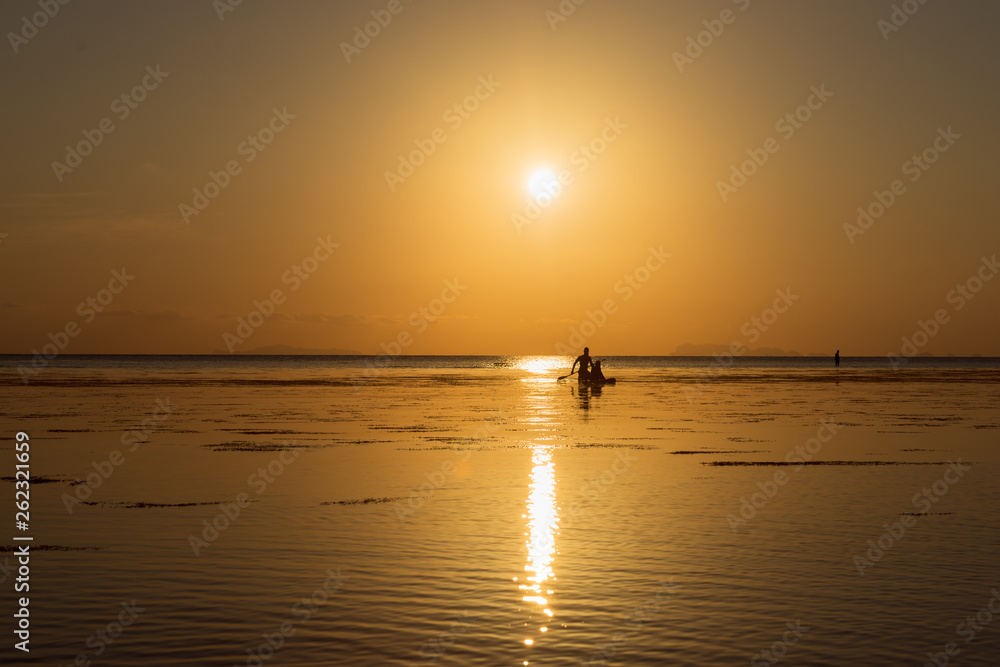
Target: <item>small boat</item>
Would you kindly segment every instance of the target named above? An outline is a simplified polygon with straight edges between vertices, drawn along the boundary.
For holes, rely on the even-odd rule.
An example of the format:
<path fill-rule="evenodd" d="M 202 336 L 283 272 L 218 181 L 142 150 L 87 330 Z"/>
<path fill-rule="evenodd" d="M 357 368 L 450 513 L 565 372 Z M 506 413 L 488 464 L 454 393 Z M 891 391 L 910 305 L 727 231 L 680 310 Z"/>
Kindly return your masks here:
<path fill-rule="evenodd" d="M 616 378 L 603 378 L 603 373 L 600 369 L 600 360 L 593 365 L 595 369 L 602 377 L 602 379 L 596 379 L 592 377 L 593 371 L 585 373 L 582 369 L 578 376 L 578 383 L 583 386 L 592 386 L 597 387 L 616 383 Z M 557 378 L 557 382 L 561 382 L 577 372 L 575 370 L 568 375 Z"/>
<path fill-rule="evenodd" d="M 594 370 L 589 373 L 585 376 L 581 373 L 578 377 L 578 384 L 592 386 L 601 386 L 609 384 L 616 384 L 616 378 L 604 378 L 601 369 L 601 361 L 594 362 Z M 599 373 L 601 377 L 598 379 L 593 377 L 594 372 Z"/>

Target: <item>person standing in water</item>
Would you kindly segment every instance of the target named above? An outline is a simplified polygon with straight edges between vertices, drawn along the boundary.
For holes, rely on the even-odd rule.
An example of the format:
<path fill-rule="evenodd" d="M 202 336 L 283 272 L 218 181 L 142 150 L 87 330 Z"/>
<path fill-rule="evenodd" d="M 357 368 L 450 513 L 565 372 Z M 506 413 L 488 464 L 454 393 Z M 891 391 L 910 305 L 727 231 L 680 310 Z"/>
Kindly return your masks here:
<path fill-rule="evenodd" d="M 583 354 L 577 357 L 571 369 L 571 375 L 575 372 L 577 363 L 580 363 L 579 380 L 588 380 L 590 377 L 590 367 L 592 364 L 591 358 L 589 354 L 589 347 L 585 347 Z"/>
<path fill-rule="evenodd" d="M 840 366 L 840 353 L 839 349 L 838 349 L 835 354 L 835 366 L 838 367 Z"/>

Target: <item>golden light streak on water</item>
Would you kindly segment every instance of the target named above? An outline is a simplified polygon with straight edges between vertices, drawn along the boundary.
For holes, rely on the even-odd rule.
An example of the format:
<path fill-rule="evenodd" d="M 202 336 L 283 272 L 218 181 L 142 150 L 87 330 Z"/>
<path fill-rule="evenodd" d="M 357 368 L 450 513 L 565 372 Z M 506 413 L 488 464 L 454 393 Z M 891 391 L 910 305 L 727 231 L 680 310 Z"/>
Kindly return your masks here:
<path fill-rule="evenodd" d="M 519 589 L 523 592 L 522 601 L 536 604 L 547 619 L 553 616 L 548 599 L 541 594 L 552 595 L 555 590 L 542 584 L 556 581 L 552 564 L 557 551 L 555 542 L 558 531 L 558 510 L 556 502 L 556 482 L 554 464 L 552 457 L 554 448 L 550 444 L 534 447 L 532 454 L 533 465 L 527 503 L 527 514 L 528 530 L 525 534 L 527 555 L 525 583 L 520 584 Z M 534 644 L 534 638 L 524 638 L 524 644 L 530 646 Z M 539 625 L 539 632 L 547 632 L 548 628 L 544 625 Z"/>
<path fill-rule="evenodd" d="M 521 357 L 514 366 L 515 368 L 538 374 L 546 374 L 551 375 L 553 371 L 560 370 L 567 367 L 566 357 L 550 356 L 534 356 L 532 357 Z M 567 369 L 566 373 L 570 372 Z"/>

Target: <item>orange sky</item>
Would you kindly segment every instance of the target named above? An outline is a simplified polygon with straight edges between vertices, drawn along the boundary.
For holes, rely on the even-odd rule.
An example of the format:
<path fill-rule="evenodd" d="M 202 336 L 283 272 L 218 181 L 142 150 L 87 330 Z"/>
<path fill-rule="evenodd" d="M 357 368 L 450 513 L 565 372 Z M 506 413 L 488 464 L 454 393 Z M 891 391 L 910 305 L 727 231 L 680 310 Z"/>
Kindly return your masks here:
<path fill-rule="evenodd" d="M 921 328 L 932 331 L 920 353 L 1000 355 L 1000 283 L 989 260 L 1000 251 L 998 226 L 998 6 L 990 3 L 929 3 L 894 17 L 891 1 L 558 2 L 245 2 L 224 12 L 225 1 L 69 3 L 46 17 L 36 1 L 14 0 L 0 7 L 6 52 L 0 59 L 4 91 L 0 199 L 0 353 L 28 353 L 53 341 L 69 353 L 200 353 L 279 346 L 376 352 L 397 342 L 405 354 L 547 354 L 587 344 L 598 354 L 671 354 L 683 343 L 720 343 L 850 355 L 886 355 Z M 892 199 L 882 215 L 855 228 L 861 206 L 876 214 Z M 772 314 L 779 291 L 797 297 Z"/>

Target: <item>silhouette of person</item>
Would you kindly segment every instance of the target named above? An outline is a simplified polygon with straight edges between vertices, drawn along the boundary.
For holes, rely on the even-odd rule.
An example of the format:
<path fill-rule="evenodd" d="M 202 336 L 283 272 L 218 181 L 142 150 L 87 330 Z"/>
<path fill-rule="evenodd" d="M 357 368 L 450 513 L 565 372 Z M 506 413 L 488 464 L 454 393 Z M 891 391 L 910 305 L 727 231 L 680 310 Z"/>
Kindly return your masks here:
<path fill-rule="evenodd" d="M 835 354 L 835 366 L 838 367 L 840 366 L 840 352 L 838 349 Z"/>
<path fill-rule="evenodd" d="M 590 379 L 590 367 L 592 363 L 589 353 L 589 347 L 585 347 L 582 355 L 578 356 L 576 360 L 575 360 L 571 369 L 571 375 L 575 370 L 578 362 L 580 365 L 579 378 L 581 381 Z"/>

